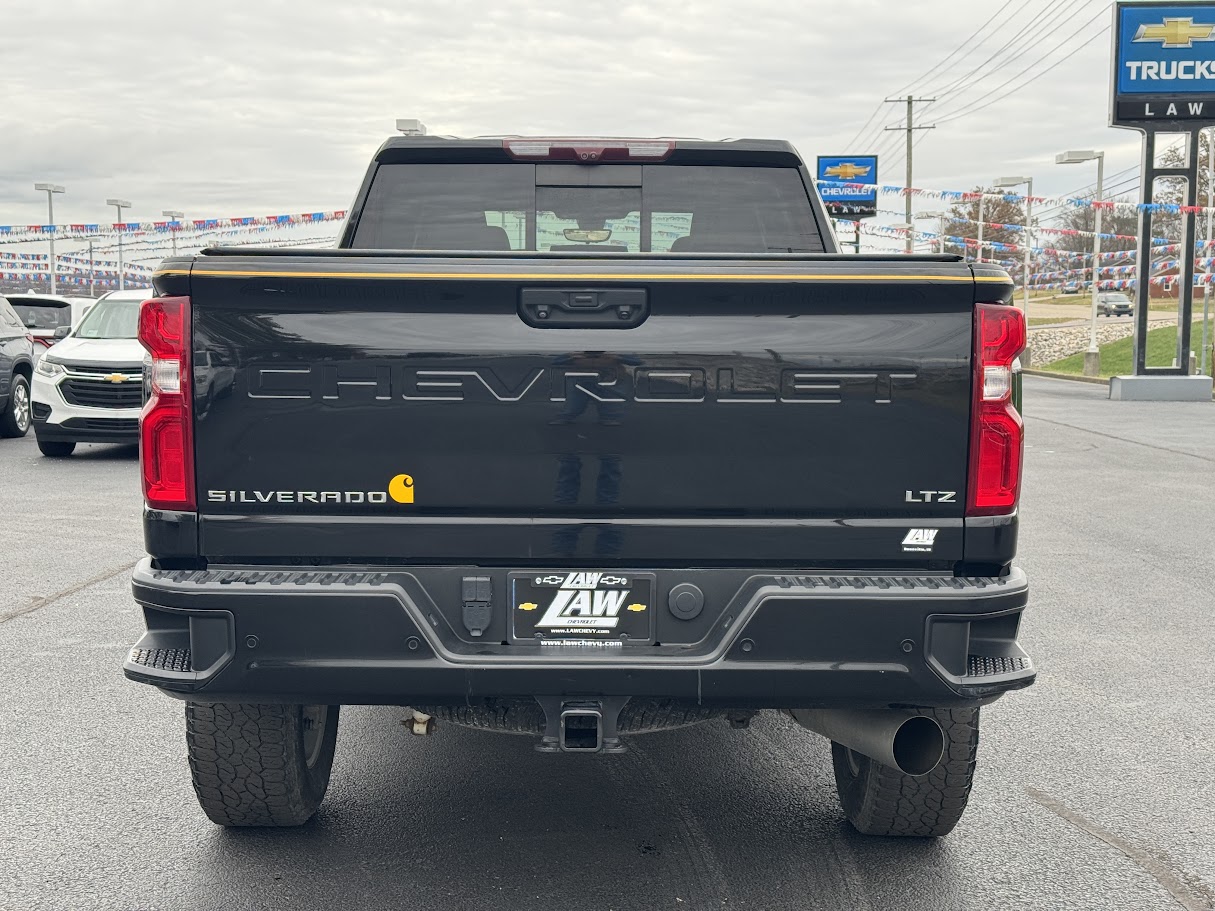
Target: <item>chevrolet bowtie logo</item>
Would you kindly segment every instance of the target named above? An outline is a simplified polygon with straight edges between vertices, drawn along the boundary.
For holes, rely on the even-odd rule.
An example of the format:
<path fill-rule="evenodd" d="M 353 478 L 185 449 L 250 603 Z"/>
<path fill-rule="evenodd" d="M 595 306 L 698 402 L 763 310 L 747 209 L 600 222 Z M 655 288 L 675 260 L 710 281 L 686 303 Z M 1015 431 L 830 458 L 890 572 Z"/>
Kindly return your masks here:
<path fill-rule="evenodd" d="M 126 382 L 129 378 L 126 374 L 120 373 L 113 373 L 103 377 L 102 379 L 116 384 Z"/>
<path fill-rule="evenodd" d="M 1193 18 L 1165 18 L 1160 25 L 1140 25 L 1133 42 L 1145 42 L 1160 41 L 1163 48 L 1191 48 L 1195 41 L 1215 41 L 1215 24 L 1195 24 Z"/>
<path fill-rule="evenodd" d="M 844 181 L 849 181 L 859 177 L 868 175 L 872 169 L 871 165 L 863 167 L 851 162 L 843 162 L 841 164 L 827 168 L 824 173 L 828 177 L 837 177 Z"/>

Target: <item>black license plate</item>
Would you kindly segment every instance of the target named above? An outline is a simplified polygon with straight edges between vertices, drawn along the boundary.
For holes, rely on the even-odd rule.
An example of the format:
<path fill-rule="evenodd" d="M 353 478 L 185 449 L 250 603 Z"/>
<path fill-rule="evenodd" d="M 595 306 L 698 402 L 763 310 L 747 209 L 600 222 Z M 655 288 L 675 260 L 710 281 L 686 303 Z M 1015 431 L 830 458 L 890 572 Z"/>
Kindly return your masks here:
<path fill-rule="evenodd" d="M 515 640 L 565 641 L 643 644 L 653 642 L 654 574 L 611 571 L 559 571 L 510 574 L 512 627 Z"/>

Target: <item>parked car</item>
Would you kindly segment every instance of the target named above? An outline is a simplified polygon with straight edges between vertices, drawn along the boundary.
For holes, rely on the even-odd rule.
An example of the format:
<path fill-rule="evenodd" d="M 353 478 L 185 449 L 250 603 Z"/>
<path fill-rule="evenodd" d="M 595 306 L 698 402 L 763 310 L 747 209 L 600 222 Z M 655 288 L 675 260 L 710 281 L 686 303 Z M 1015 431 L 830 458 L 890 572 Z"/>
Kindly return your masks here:
<path fill-rule="evenodd" d="M 1080 293 L 1083 287 L 1080 283 L 1072 282 L 1064 286 L 1061 293 L 1065 295 L 1075 295 Z"/>
<path fill-rule="evenodd" d="M 1023 424 L 1012 404 L 1014 360 L 1025 346 L 1025 323 L 1006 271 L 953 256 L 842 255 L 805 162 L 785 141 L 391 138 L 373 160 L 337 250 L 221 248 L 162 262 L 138 324 L 150 360 L 140 439 L 146 546 L 132 586 L 148 628 L 123 663 L 126 675 L 186 701 L 187 750 L 197 798 L 210 820 L 226 826 L 299 826 L 314 814 L 329 783 L 342 705 L 405 705 L 409 730 L 425 735 L 436 721 L 535 736 L 540 752 L 620 752 L 623 738 L 700 721 L 745 728 L 758 710 L 780 710 L 829 740 L 840 804 L 861 833 L 940 837 L 957 824 L 972 788 L 981 706 L 1034 682 L 1035 666 L 1017 640 L 1029 584 L 1015 558 Z M 687 214 L 678 232 L 647 229 L 669 215 Z M 503 213 L 520 214 L 518 235 L 499 227 Z M 190 374 L 204 368 L 218 381 L 200 385 Z"/>
<path fill-rule="evenodd" d="M 1127 295 L 1122 293 L 1103 293 L 1098 296 L 1098 314 L 1105 316 L 1128 316 L 1133 314 L 1133 303 Z"/>
<path fill-rule="evenodd" d="M 42 454 L 55 457 L 70 455 L 78 442 L 135 443 L 138 438 L 138 420 L 143 398 L 143 350 L 137 339 L 139 303 L 152 293 L 145 289 L 111 292 L 98 300 L 73 332 L 40 358 L 34 371 L 32 403 L 33 425 Z"/>
<path fill-rule="evenodd" d="M 36 344 L 35 353 L 36 357 L 56 343 L 63 335 L 56 336 L 56 332 L 66 327 L 68 331 L 78 325 L 83 317 L 96 302 L 93 298 L 28 293 L 8 296 L 9 301 Z"/>
<path fill-rule="evenodd" d="M 19 315 L 4 297 L 0 297 L 0 437 L 23 437 L 28 431 L 30 424 L 30 384 L 34 360 L 34 343 Z"/>

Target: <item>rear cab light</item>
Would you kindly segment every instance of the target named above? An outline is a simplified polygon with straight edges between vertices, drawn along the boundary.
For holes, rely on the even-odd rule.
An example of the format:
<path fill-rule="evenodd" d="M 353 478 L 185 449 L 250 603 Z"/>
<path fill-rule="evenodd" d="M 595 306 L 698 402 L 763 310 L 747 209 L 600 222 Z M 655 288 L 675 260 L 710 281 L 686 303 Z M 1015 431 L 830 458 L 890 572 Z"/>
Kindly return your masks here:
<path fill-rule="evenodd" d="M 1018 503 L 1023 462 L 1024 429 L 1022 419 L 1013 402 L 1014 361 L 1026 345 L 1026 325 L 1023 313 L 1012 305 L 996 303 L 978 303 L 975 308 L 973 370 L 974 374 L 968 496 L 966 512 L 968 516 L 1006 515 L 1014 512 Z"/>
<path fill-rule="evenodd" d="M 185 511 L 195 510 L 193 442 L 192 438 L 191 325 L 190 298 L 180 296 L 155 298 L 143 302 L 140 307 L 138 339 L 150 356 L 147 380 L 148 398 L 140 418 L 140 460 L 145 502 L 149 508 Z"/>
<path fill-rule="evenodd" d="M 605 162 L 638 162 L 661 161 L 669 157 L 675 147 L 674 141 L 594 138 L 527 138 L 523 139 L 503 139 L 503 148 L 511 157 L 521 160 L 546 161 L 569 161 L 590 164 Z"/>

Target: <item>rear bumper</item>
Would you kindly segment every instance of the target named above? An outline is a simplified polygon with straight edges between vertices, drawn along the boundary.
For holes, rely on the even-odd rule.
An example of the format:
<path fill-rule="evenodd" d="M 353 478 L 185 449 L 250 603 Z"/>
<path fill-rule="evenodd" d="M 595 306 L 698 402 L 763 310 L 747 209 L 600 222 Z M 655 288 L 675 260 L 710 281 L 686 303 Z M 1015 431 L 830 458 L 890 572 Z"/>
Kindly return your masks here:
<path fill-rule="evenodd" d="M 806 575 L 749 574 L 700 641 L 681 645 L 598 647 L 505 644 L 496 636 L 471 641 L 450 622 L 450 609 L 438 606 L 419 579 L 430 579 L 425 568 L 308 572 L 287 568 L 156 571 L 146 559 L 134 570 L 133 593 L 143 608 L 148 629 L 124 663 L 126 677 L 198 701 L 461 705 L 502 697 L 670 697 L 704 705 L 761 708 L 956 706 L 979 704 L 1033 682 L 1036 670 L 1016 639 L 1028 592 L 1025 576 L 1018 568 L 1005 577 L 961 579 L 946 576 Z"/>

